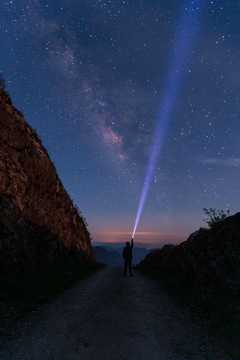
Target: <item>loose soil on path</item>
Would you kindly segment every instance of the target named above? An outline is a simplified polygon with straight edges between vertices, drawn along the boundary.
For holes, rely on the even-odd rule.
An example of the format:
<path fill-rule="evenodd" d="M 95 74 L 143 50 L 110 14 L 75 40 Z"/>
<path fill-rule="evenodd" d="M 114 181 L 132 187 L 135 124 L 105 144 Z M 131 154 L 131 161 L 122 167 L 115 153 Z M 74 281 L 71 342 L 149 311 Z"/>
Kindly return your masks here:
<path fill-rule="evenodd" d="M 149 360 L 153 359 L 160 360 L 225 360 L 230 358 L 224 355 L 220 339 L 196 317 L 192 318 L 188 309 L 179 306 L 166 293 L 157 280 L 152 280 L 137 272 L 133 272 L 134 277 L 122 276 L 123 269 L 119 267 L 104 267 L 87 278 L 79 281 L 44 305 L 40 306 L 38 310 L 16 323 L 9 333 L 2 336 L 1 340 L 0 359 L 5 360 L 81 360 Z"/>

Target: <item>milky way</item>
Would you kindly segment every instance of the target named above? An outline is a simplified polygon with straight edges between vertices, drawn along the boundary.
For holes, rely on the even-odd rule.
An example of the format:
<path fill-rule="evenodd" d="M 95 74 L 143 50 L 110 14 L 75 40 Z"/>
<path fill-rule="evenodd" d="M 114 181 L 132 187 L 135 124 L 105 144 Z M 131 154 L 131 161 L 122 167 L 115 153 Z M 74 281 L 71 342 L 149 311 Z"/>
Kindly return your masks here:
<path fill-rule="evenodd" d="M 160 106 L 167 84 L 174 52 L 183 31 L 182 15 L 186 6 L 186 1 L 90 1 L 69 1 L 13 0 L 0 3 L 1 46 L 0 67 L 6 82 L 6 90 L 10 93 L 14 106 L 23 111 L 28 122 L 36 129 L 56 166 L 59 175 L 66 189 L 87 219 L 89 230 L 96 240 L 127 241 L 131 234 L 137 211 L 151 152 Z M 238 183 L 240 164 L 239 146 L 240 124 L 239 114 L 240 64 L 240 6 L 238 1 L 202 1 L 193 29 L 188 27 L 189 36 L 195 33 L 192 42 L 188 43 L 189 37 L 183 37 L 183 47 L 188 49 L 181 72 L 181 80 L 178 91 L 171 105 L 171 114 L 160 155 L 156 161 L 136 237 L 140 241 L 183 241 L 189 233 L 205 225 L 203 221 L 203 207 L 211 207 L 226 211 L 230 209 L 232 214 L 238 211 L 239 188 Z"/>

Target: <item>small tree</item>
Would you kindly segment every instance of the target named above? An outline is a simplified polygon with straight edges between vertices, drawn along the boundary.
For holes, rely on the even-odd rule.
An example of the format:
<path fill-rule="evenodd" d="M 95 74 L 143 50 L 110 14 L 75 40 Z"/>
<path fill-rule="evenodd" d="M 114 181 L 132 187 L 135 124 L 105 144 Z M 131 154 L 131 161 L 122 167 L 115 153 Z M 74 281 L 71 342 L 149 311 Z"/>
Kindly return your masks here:
<path fill-rule="evenodd" d="M 2 72 L 0 72 L 0 89 L 1 87 L 4 91 L 5 87 L 5 80 L 4 80 Z"/>
<path fill-rule="evenodd" d="M 205 215 L 209 216 L 210 219 L 203 219 L 203 221 L 204 221 L 208 224 L 210 228 L 216 223 L 224 219 L 229 216 L 230 212 L 228 209 L 226 215 L 223 210 L 218 210 L 211 208 L 209 210 L 205 208 L 203 208 Z"/>

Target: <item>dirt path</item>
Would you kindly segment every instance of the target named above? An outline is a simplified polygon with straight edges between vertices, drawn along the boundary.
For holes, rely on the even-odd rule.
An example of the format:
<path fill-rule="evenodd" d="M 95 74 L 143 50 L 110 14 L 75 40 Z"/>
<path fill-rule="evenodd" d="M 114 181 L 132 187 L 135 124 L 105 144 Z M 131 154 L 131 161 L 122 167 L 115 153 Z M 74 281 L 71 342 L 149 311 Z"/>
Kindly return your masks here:
<path fill-rule="evenodd" d="M 193 323 L 187 310 L 177 307 L 172 300 L 156 282 L 147 278 L 135 271 L 133 277 L 127 276 L 123 278 L 121 267 L 105 267 L 86 279 L 80 281 L 32 314 L 18 323 L 12 331 L 11 338 L 8 342 L 3 341 L 0 356 L 0 360 L 39 360 L 116 360 L 133 360 L 137 359 L 176 360 L 196 360 L 229 359 L 223 355 L 218 342 L 211 338 L 210 332 L 204 332 L 200 324 Z"/>

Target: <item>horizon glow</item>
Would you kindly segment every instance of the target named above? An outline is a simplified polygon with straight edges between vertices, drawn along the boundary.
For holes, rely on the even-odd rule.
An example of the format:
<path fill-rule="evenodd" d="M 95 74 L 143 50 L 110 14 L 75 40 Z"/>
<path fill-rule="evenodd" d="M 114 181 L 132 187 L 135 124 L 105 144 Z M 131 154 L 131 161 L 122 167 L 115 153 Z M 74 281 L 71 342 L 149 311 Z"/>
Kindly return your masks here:
<path fill-rule="evenodd" d="M 195 1 L 188 1 L 188 6 L 184 6 L 181 23 L 179 27 L 180 29 L 180 34 L 174 45 L 174 52 L 168 75 L 165 89 L 163 93 L 162 99 L 158 116 L 157 117 L 157 123 L 151 147 L 150 156 L 139 204 L 135 224 L 133 231 L 132 238 L 134 237 L 142 211 L 149 188 L 158 157 L 159 157 L 167 130 L 172 113 L 178 89 L 179 89 L 187 60 L 187 55 L 189 52 L 191 43 L 192 43 L 195 33 L 195 28 L 198 23 L 198 19 L 200 15 L 200 6 L 203 0 L 199 0 Z"/>

